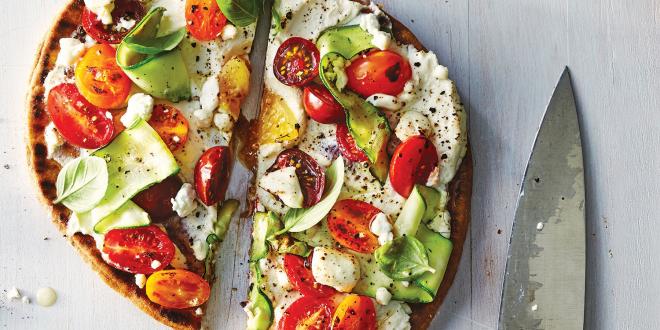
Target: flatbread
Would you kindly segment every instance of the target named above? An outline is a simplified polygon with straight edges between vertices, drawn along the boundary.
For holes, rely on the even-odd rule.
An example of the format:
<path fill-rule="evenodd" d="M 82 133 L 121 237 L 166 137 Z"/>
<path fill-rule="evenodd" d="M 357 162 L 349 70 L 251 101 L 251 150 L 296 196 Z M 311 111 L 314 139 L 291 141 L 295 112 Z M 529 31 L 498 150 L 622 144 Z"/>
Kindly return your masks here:
<path fill-rule="evenodd" d="M 50 210 L 53 222 L 62 234 L 66 234 L 66 225 L 71 212 L 62 205 L 55 205 L 51 202 L 56 198 L 55 182 L 61 166 L 55 161 L 47 158 L 47 149 L 44 139 L 44 130 L 50 120 L 45 109 L 45 91 L 44 82 L 47 75 L 53 68 L 59 49 L 58 39 L 71 36 L 78 27 L 84 5 L 82 0 L 72 0 L 58 15 L 54 23 L 39 48 L 32 75 L 27 100 L 27 142 L 28 162 L 35 179 L 41 200 Z M 413 329 L 427 329 L 443 301 L 452 283 L 457 271 L 469 225 L 472 184 L 472 161 L 470 149 L 468 144 L 468 151 L 455 177 L 449 187 L 450 200 L 448 208 L 451 214 L 451 238 L 454 248 L 441 286 L 434 301 L 428 304 L 412 304 L 411 324 Z M 177 310 L 163 308 L 149 300 L 143 290 L 138 289 L 134 283 L 134 275 L 117 270 L 103 261 L 92 237 L 77 233 L 69 239 L 83 257 L 108 285 L 155 319 L 168 326 L 178 329 L 198 329 L 201 325 L 201 316 L 196 315 L 193 309 Z M 425 49 L 410 30 L 390 15 L 394 36 L 401 43 L 414 45 L 418 49 Z M 191 251 L 183 251 L 189 261 L 190 257 Z"/>
<path fill-rule="evenodd" d="M 51 202 L 56 198 L 56 180 L 61 167 L 56 161 L 47 158 L 47 148 L 44 139 L 44 131 L 46 126 L 50 121 L 46 108 L 45 91 L 44 82 L 49 72 L 53 69 L 59 50 L 59 39 L 71 36 L 78 27 L 84 5 L 83 0 L 72 0 L 58 15 L 49 31 L 39 47 L 38 54 L 35 62 L 26 103 L 27 107 L 27 142 L 28 162 L 35 179 L 41 200 L 51 212 L 52 220 L 62 234 L 66 235 L 67 223 L 71 213 L 64 205 L 55 205 Z M 92 237 L 78 233 L 69 239 L 81 255 L 108 285 L 120 294 L 130 300 L 138 307 L 150 316 L 168 326 L 178 329 L 199 329 L 201 325 L 201 316 L 196 315 L 193 309 L 174 310 L 164 308 L 150 301 L 142 289 L 136 288 L 134 275 L 113 268 L 104 261 Z M 192 260 L 188 254 L 192 251 L 182 251 L 188 260 Z"/>

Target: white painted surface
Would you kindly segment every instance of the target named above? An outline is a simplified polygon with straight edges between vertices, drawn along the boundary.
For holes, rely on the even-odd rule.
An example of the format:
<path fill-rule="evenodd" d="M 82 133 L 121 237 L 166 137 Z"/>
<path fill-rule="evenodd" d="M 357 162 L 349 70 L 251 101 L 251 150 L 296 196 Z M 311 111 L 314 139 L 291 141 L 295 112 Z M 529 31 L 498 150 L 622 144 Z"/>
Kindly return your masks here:
<path fill-rule="evenodd" d="M 660 222 L 660 30 L 660 0 L 617 1 L 613 0 L 557 1 L 547 0 L 430 0 L 406 1 L 386 0 L 385 8 L 410 27 L 425 45 L 439 54 L 440 61 L 447 65 L 471 114 L 471 138 L 475 161 L 475 183 L 471 233 L 456 280 L 433 325 L 439 329 L 488 329 L 496 327 L 506 248 L 521 178 L 545 106 L 564 65 L 570 65 L 582 123 L 587 183 L 588 251 L 586 329 L 656 329 L 660 306 L 660 284 L 657 280 Z M 0 300 L 0 329 L 158 328 L 158 324 L 117 295 L 92 273 L 49 222 L 45 210 L 39 205 L 26 165 L 23 137 L 25 129 L 24 96 L 37 45 L 64 0 L 7 0 L 0 2 L 0 97 L 3 104 L 0 118 L 0 291 L 17 286 L 34 301 L 37 288 L 49 285 L 58 291 L 58 303 L 48 308 Z M 245 297 L 241 285 L 247 281 L 246 251 L 248 246 L 249 229 L 247 221 L 233 222 L 218 265 L 225 275 L 213 295 L 210 328 L 241 328 L 243 317 L 238 304 Z"/>

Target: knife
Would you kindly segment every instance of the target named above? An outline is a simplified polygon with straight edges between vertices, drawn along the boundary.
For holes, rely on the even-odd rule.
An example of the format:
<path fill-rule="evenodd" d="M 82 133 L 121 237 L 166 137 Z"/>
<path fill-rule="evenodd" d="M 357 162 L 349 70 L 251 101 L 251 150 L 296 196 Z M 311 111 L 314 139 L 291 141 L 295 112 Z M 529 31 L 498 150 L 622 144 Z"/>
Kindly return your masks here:
<path fill-rule="evenodd" d="M 517 329 L 582 329 L 584 317 L 585 267 L 585 213 L 584 172 L 579 124 L 569 71 L 565 68 L 548 105 L 534 144 L 521 187 L 510 240 L 499 318 L 499 330 Z"/>

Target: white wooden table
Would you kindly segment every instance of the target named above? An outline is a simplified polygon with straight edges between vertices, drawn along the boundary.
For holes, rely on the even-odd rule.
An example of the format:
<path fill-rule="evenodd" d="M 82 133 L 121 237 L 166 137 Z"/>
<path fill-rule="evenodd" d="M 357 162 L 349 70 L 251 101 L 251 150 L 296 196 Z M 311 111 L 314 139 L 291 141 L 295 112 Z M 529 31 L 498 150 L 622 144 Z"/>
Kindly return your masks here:
<path fill-rule="evenodd" d="M 570 66 L 583 129 L 587 187 L 588 251 L 586 329 L 656 329 L 660 304 L 660 257 L 660 205 L 660 0 L 583 0 L 579 1 L 533 0 L 384 0 L 385 8 L 411 28 L 428 48 L 436 52 L 447 67 L 471 113 L 470 132 L 475 161 L 475 178 L 472 226 L 457 278 L 433 325 L 439 329 L 491 329 L 496 327 L 508 238 L 520 182 L 543 111 L 564 65 Z M 113 292 L 82 262 L 64 238 L 54 229 L 36 198 L 33 183 L 26 168 L 24 96 L 36 46 L 50 24 L 51 18 L 66 0 L 4 0 L 0 2 L 0 170 L 0 291 L 16 286 L 33 298 L 38 286 L 52 286 L 60 294 L 57 304 L 50 308 L 0 300 L 0 328 L 16 329 L 155 328 L 160 326 Z M 211 328 L 239 328 L 243 317 L 238 304 L 243 293 L 236 283 L 214 293 Z M 245 276 L 246 267 L 240 259 L 232 261 L 233 249 L 245 249 L 247 243 L 236 240 L 238 235 L 246 235 L 247 226 L 234 222 L 219 264 L 227 274 L 235 273 L 234 283 Z"/>

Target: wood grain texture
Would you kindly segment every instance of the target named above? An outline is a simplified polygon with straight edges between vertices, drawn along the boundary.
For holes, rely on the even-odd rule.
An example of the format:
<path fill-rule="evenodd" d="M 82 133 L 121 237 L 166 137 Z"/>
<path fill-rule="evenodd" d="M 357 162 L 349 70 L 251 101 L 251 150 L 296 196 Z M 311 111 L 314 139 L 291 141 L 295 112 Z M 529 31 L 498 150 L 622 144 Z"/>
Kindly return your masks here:
<path fill-rule="evenodd" d="M 660 206 L 660 56 L 660 0 L 615 1 L 611 0 L 556 1 L 546 0 L 425 0 L 409 1 L 385 0 L 384 7 L 405 23 L 428 48 L 436 52 L 449 71 L 470 111 L 470 129 L 475 168 L 471 231 L 455 281 L 432 326 L 438 329 L 495 329 L 508 239 L 521 177 L 543 112 L 564 64 L 570 66 L 583 130 L 587 190 L 588 244 L 586 329 L 657 329 L 657 312 L 660 308 L 660 283 L 656 280 L 660 262 L 654 253 L 660 250 Z M 0 39 L 7 47 L 0 47 L 0 98 L 4 106 L 0 114 L 0 222 L 0 291 L 15 286 L 25 290 L 32 299 L 39 286 L 53 286 L 61 297 L 56 305 L 48 309 L 0 300 L 0 328 L 17 329 L 52 328 L 62 329 L 101 328 L 151 329 L 160 326 L 104 285 L 46 220 L 47 214 L 39 204 L 25 165 L 23 100 L 34 53 L 55 12 L 64 4 L 64 0 L 1 1 L 0 6 Z M 244 259 L 230 260 L 234 249 L 245 251 L 245 236 L 250 224 L 234 221 L 219 261 L 224 273 L 237 275 L 218 279 L 235 283 L 238 291 L 248 274 L 240 271 Z M 243 321 L 237 301 L 228 301 L 233 285 L 213 297 L 225 310 L 210 311 L 224 317 L 211 319 L 211 328 L 228 328 Z"/>

